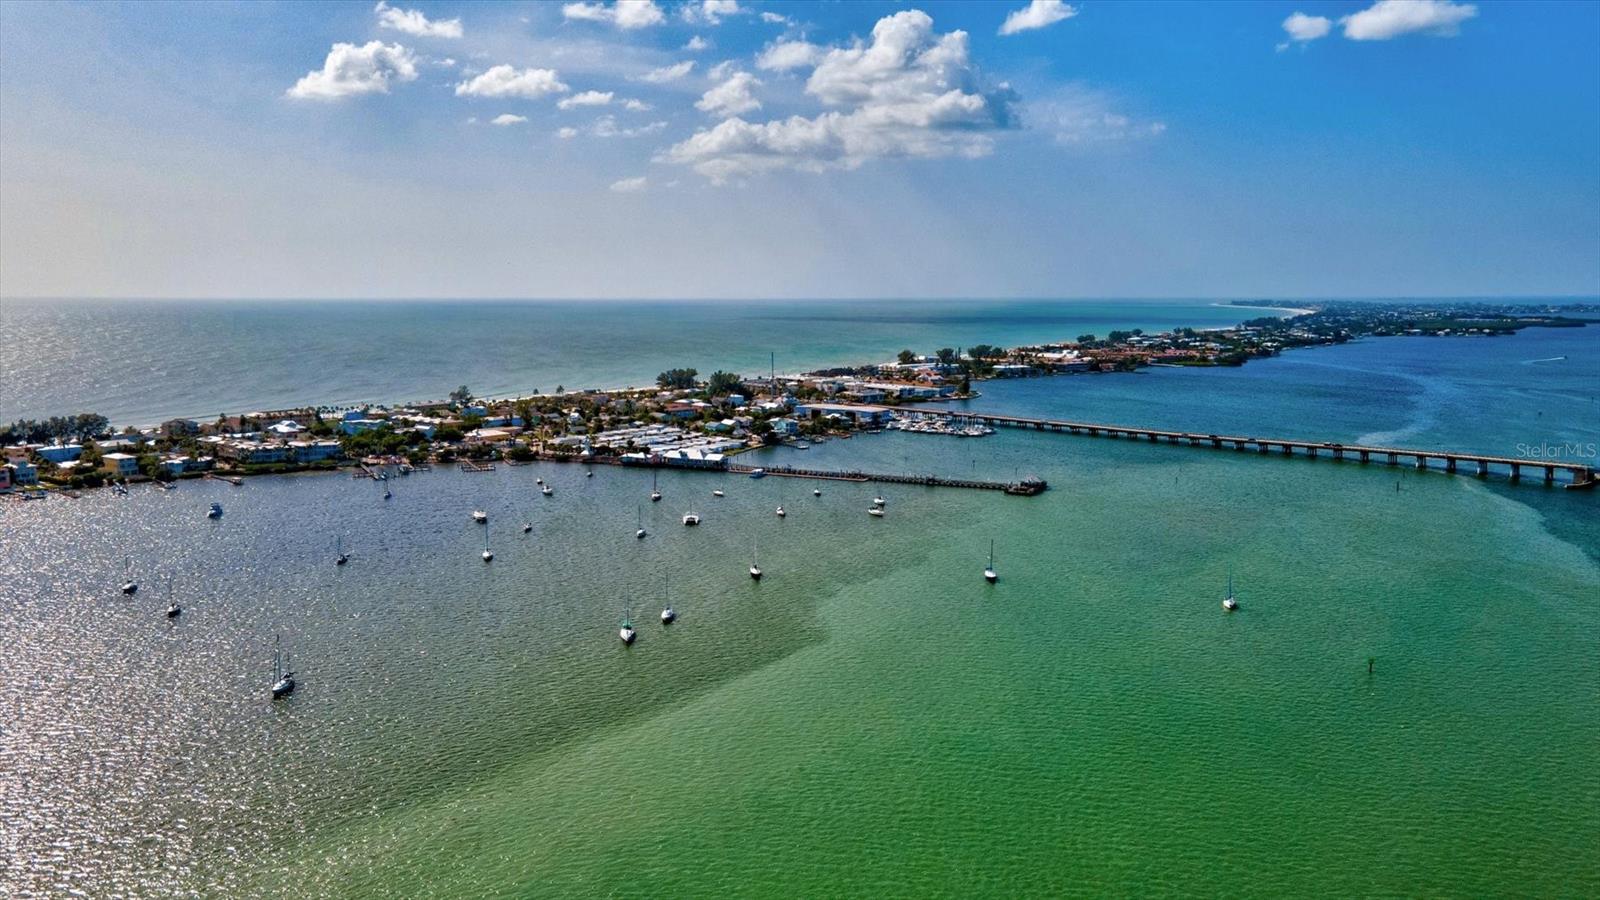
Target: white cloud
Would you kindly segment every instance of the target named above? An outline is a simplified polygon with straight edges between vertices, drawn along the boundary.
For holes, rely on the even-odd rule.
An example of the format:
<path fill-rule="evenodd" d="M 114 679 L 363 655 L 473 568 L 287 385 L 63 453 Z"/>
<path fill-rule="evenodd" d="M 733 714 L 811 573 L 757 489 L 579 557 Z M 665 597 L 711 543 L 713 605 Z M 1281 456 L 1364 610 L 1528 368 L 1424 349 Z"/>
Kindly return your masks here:
<path fill-rule="evenodd" d="M 613 99 L 613 93 L 591 90 L 579 93 L 558 102 L 557 107 L 563 110 L 586 106 L 599 106 L 608 105 Z"/>
<path fill-rule="evenodd" d="M 792 20 L 785 16 L 768 11 L 761 11 L 760 15 L 761 21 L 771 24 L 792 24 Z"/>
<path fill-rule="evenodd" d="M 1461 23 L 1477 15 L 1477 8 L 1474 4 L 1456 3 L 1451 0 L 1380 0 L 1368 8 L 1340 19 L 1346 39 L 1355 40 L 1386 40 L 1412 33 L 1421 33 L 1443 37 L 1456 36 Z"/>
<path fill-rule="evenodd" d="M 496 98 L 513 97 L 532 99 L 553 93 L 560 93 L 569 90 L 568 86 L 560 81 L 557 72 L 552 69 L 529 68 L 518 70 L 511 66 L 502 64 L 494 66 L 481 74 L 456 86 L 455 93 L 459 96 L 475 96 Z"/>
<path fill-rule="evenodd" d="M 755 98 L 752 89 L 763 84 L 749 72 L 734 72 L 727 80 L 705 92 L 702 97 L 695 105 L 697 109 L 720 118 L 728 118 L 760 109 L 762 104 Z"/>
<path fill-rule="evenodd" d="M 1001 35 L 1011 35 L 1029 30 L 1040 29 L 1077 15 L 1077 9 L 1061 0 L 1031 0 L 1028 7 L 1010 12 L 997 33 Z"/>
<path fill-rule="evenodd" d="M 665 83 L 678 80 L 689 74 L 697 63 L 691 59 L 671 65 L 654 69 L 636 79 L 648 83 Z"/>
<path fill-rule="evenodd" d="M 1282 27 L 1288 36 L 1288 40 L 1276 46 L 1279 51 L 1287 49 L 1291 42 L 1304 43 L 1325 37 L 1331 30 L 1332 23 L 1330 19 L 1320 16 L 1311 16 L 1295 11 L 1282 22 Z"/>
<path fill-rule="evenodd" d="M 651 0 L 617 0 L 609 5 L 602 2 L 575 2 L 565 4 L 562 8 L 563 16 L 568 19 L 608 22 L 623 30 L 637 29 L 660 24 L 666 20 L 663 11 Z"/>
<path fill-rule="evenodd" d="M 634 128 L 618 128 L 614 115 L 605 115 L 597 118 L 590 130 L 591 135 L 598 138 L 605 138 L 618 137 L 628 138 L 651 134 L 665 129 L 668 124 L 664 121 L 658 121 Z"/>
<path fill-rule="evenodd" d="M 507 126 L 528 122 L 528 117 L 507 113 L 497 116 L 491 120 L 491 124 L 498 126 Z"/>
<path fill-rule="evenodd" d="M 654 109 L 653 105 L 637 99 L 630 98 L 622 101 L 622 105 L 629 111 L 642 112 L 649 111 Z"/>
<path fill-rule="evenodd" d="M 618 180 L 610 185 L 610 191 L 621 193 L 631 193 L 644 191 L 647 187 L 648 183 L 646 175 Z"/>
<path fill-rule="evenodd" d="M 576 137 L 579 133 L 578 129 L 571 127 L 563 127 L 557 130 L 557 137 L 564 140 L 568 140 Z"/>
<path fill-rule="evenodd" d="M 688 52 L 700 52 L 710 48 L 711 42 L 699 35 L 694 35 L 685 44 L 682 49 Z"/>
<path fill-rule="evenodd" d="M 1067 85 L 1045 99 L 1027 104 L 1025 114 L 1030 127 L 1050 133 L 1062 145 L 1081 146 L 1120 141 L 1133 141 L 1157 137 L 1165 132 L 1167 126 L 1163 122 L 1137 120 L 1113 108 L 1112 98 L 1102 92 L 1077 85 Z"/>
<path fill-rule="evenodd" d="M 750 11 L 739 6 L 738 0 L 701 0 L 699 4 L 689 3 L 680 8 L 681 17 L 688 23 L 704 23 L 714 26 L 720 24 L 722 17 L 744 14 Z"/>
<path fill-rule="evenodd" d="M 708 69 L 706 73 L 707 79 L 714 81 L 721 81 L 736 71 L 738 71 L 738 63 L 732 59 L 728 59 L 720 62 Z"/>
<path fill-rule="evenodd" d="M 345 97 L 375 93 L 387 93 L 391 81 L 407 82 L 417 79 L 416 57 L 410 50 L 398 44 L 387 45 L 375 40 L 360 46 L 348 43 L 335 43 L 326 58 L 322 69 L 308 73 L 286 92 L 287 96 L 298 99 L 335 100 Z"/>
<path fill-rule="evenodd" d="M 802 40 L 794 41 L 779 41 L 766 48 L 756 59 L 756 66 L 761 69 L 775 71 L 786 71 L 797 68 L 816 66 L 822 56 L 822 48 Z"/>
<path fill-rule="evenodd" d="M 922 11 L 908 9 L 877 21 L 870 44 L 827 49 L 808 79 L 806 92 L 833 109 L 812 118 L 798 116 L 754 124 L 736 116 L 694 134 L 661 154 L 660 161 L 689 166 L 716 183 L 781 169 L 817 170 L 852 169 L 874 159 L 913 157 L 982 156 L 992 151 L 992 132 L 1014 127 L 1014 94 L 1008 86 L 986 87 L 969 61 L 966 32 L 934 33 L 932 19 Z"/>
<path fill-rule="evenodd" d="M 379 26 L 421 37 L 461 38 L 464 34 L 460 18 L 431 21 L 421 12 L 416 10 L 408 10 L 392 7 L 381 0 L 373 10 L 379 17 Z"/>

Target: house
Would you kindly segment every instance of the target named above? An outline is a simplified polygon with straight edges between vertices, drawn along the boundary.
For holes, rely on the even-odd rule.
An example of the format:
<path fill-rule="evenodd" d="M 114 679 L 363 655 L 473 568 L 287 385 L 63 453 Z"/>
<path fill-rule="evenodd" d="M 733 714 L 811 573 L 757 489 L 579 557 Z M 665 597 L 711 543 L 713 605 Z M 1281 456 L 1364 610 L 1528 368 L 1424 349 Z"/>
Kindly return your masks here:
<path fill-rule="evenodd" d="M 12 488 L 13 483 L 11 466 L 0 466 L 0 493 L 4 493 L 9 492 Z"/>
<path fill-rule="evenodd" d="M 190 461 L 190 457 L 184 456 L 170 456 L 160 460 L 160 467 L 166 472 L 174 476 L 180 475 L 185 472 Z"/>
<path fill-rule="evenodd" d="M 799 433 L 799 424 L 793 419 L 785 418 L 771 420 L 770 423 L 774 432 L 786 436 L 793 436 Z"/>
<path fill-rule="evenodd" d="M 74 444 L 66 445 L 41 446 L 34 452 L 40 457 L 52 463 L 58 464 L 77 460 L 82 454 L 82 445 Z"/>
<path fill-rule="evenodd" d="M 123 478 L 138 475 L 139 471 L 138 457 L 128 453 L 114 452 L 105 454 L 102 458 L 102 469 L 114 476 Z"/>
<path fill-rule="evenodd" d="M 12 484 L 17 485 L 36 485 L 38 481 L 38 471 L 36 465 L 25 459 L 14 459 L 4 467 L 9 470 Z"/>
<path fill-rule="evenodd" d="M 364 418 L 359 414 L 354 418 L 347 416 L 341 420 L 339 427 L 342 433 L 349 435 L 354 435 L 368 430 L 372 430 L 388 424 L 387 420 L 381 419 Z"/>
<path fill-rule="evenodd" d="M 190 419 L 176 418 L 162 423 L 160 427 L 160 433 L 168 438 L 195 435 L 200 433 L 201 427 L 199 422 Z"/>
<path fill-rule="evenodd" d="M 294 461 L 301 463 L 310 463 L 339 458 L 343 455 L 341 442 L 330 440 L 316 440 L 312 441 L 292 441 L 289 445 Z"/>
<path fill-rule="evenodd" d="M 868 405 L 818 402 L 806 402 L 797 405 L 794 412 L 797 416 L 810 418 L 837 417 L 853 422 L 859 425 L 876 426 L 886 424 L 893 412 L 889 408 Z"/>
<path fill-rule="evenodd" d="M 269 427 L 267 430 L 279 438 L 287 439 L 299 434 L 304 429 L 298 423 L 292 420 L 285 419 Z"/>

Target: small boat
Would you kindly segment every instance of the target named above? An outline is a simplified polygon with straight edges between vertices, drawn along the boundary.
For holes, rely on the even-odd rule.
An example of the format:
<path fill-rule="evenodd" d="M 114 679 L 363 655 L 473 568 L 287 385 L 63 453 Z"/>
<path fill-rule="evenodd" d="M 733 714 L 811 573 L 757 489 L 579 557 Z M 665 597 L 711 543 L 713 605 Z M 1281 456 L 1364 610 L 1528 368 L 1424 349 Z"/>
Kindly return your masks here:
<path fill-rule="evenodd" d="M 522 532 L 526 534 L 531 532 L 533 528 L 533 525 L 531 521 L 525 521 L 522 527 Z"/>
<path fill-rule="evenodd" d="M 756 479 L 764 477 L 767 474 L 763 468 L 754 468 L 749 474 L 749 478 Z"/>
<path fill-rule="evenodd" d="M 662 500 L 662 495 L 657 486 L 657 474 L 653 472 L 652 475 L 652 490 L 650 496 L 651 502 L 656 502 Z"/>
<path fill-rule="evenodd" d="M 172 580 L 169 574 L 168 585 L 168 604 L 165 613 L 166 618 L 172 619 L 177 617 L 181 614 L 182 609 L 172 596 L 171 591 Z"/>
<path fill-rule="evenodd" d="M 384 491 L 383 498 L 385 500 L 392 499 L 392 491 L 386 487 Z"/>
<path fill-rule="evenodd" d="M 883 517 L 885 513 L 883 508 L 878 506 L 874 506 L 867 510 L 868 514 L 875 517 Z"/>
<path fill-rule="evenodd" d="M 545 496 L 550 496 L 554 494 L 552 487 L 548 485 L 541 486 L 541 493 Z"/>
<path fill-rule="evenodd" d="M 475 510 L 472 514 L 472 519 L 476 522 L 482 524 L 486 523 L 488 517 L 486 512 L 482 510 Z"/>
<path fill-rule="evenodd" d="M 165 491 L 170 491 L 178 489 L 175 483 L 160 481 L 155 482 L 159 488 Z"/>
<path fill-rule="evenodd" d="M 682 517 L 682 521 L 685 526 L 696 526 L 700 524 L 700 517 L 696 514 L 692 512 L 686 514 Z"/>
<path fill-rule="evenodd" d="M 724 497 L 725 495 L 724 491 L 715 488 L 712 492 L 712 496 L 720 498 Z"/>
<path fill-rule="evenodd" d="M 206 517 L 213 519 L 218 519 L 222 517 L 223 513 L 223 508 L 221 504 L 217 502 L 212 502 Z"/>
<path fill-rule="evenodd" d="M 676 616 L 675 612 L 669 604 L 661 611 L 661 620 L 663 625 L 671 624 L 675 620 Z"/>
<path fill-rule="evenodd" d="M 782 518 L 786 516 L 786 512 L 783 506 L 779 505 L 776 509 L 775 513 L 777 517 Z"/>
<path fill-rule="evenodd" d="M 125 482 L 121 483 L 113 482 L 111 486 L 114 494 L 125 496 L 129 493 Z"/>
<path fill-rule="evenodd" d="M 1222 602 L 1222 608 L 1226 611 L 1232 612 L 1238 610 L 1238 604 L 1235 597 L 1232 582 L 1231 568 L 1228 577 L 1226 594 Z"/>
<path fill-rule="evenodd" d="M 348 561 L 348 556 L 342 549 L 342 537 L 336 537 L 336 565 L 345 565 Z"/>
<path fill-rule="evenodd" d="M 671 604 L 670 597 L 670 573 L 664 579 L 665 586 L 664 591 L 666 598 L 666 603 L 660 615 L 661 621 L 663 625 L 668 625 L 675 621 L 676 617 L 676 613 Z"/>
<path fill-rule="evenodd" d="M 880 495 L 874 498 L 873 503 L 874 507 L 883 507 L 887 504 L 885 498 Z"/>
<path fill-rule="evenodd" d="M 636 506 L 637 522 L 636 539 L 643 539 L 648 534 L 642 524 L 642 510 Z"/>
<path fill-rule="evenodd" d="M 480 556 L 486 564 L 494 559 L 494 553 L 489 549 L 488 538 L 488 530 L 485 522 L 485 527 L 483 531 L 484 543 L 484 548 Z"/>
<path fill-rule="evenodd" d="M 983 573 L 983 577 L 988 583 L 993 584 L 997 581 L 997 573 L 994 568 L 994 544 L 992 539 L 991 544 L 988 563 Z"/>
<path fill-rule="evenodd" d="M 763 572 L 759 565 L 758 556 L 758 547 L 753 544 L 753 550 L 752 563 L 748 570 L 751 578 L 758 581 L 761 579 Z"/>
<path fill-rule="evenodd" d="M 587 470 L 585 477 L 590 478 L 594 477 L 594 472 L 591 470 Z"/>
<path fill-rule="evenodd" d="M 121 584 L 120 589 L 124 595 L 131 595 L 137 592 L 138 586 L 131 573 L 131 558 L 125 557 L 125 581 Z"/>
<path fill-rule="evenodd" d="M 636 636 L 630 617 L 625 608 L 619 631 L 619 636 L 624 645 L 631 645 Z"/>
<path fill-rule="evenodd" d="M 543 485 L 544 481 L 542 477 L 536 477 L 536 484 Z"/>
<path fill-rule="evenodd" d="M 819 497 L 823 494 L 820 489 L 813 489 L 813 497 Z"/>
<path fill-rule="evenodd" d="M 271 687 L 271 697 L 275 700 L 286 696 L 294 691 L 296 686 L 295 678 L 287 656 L 275 648 L 274 659 L 274 680 Z"/>

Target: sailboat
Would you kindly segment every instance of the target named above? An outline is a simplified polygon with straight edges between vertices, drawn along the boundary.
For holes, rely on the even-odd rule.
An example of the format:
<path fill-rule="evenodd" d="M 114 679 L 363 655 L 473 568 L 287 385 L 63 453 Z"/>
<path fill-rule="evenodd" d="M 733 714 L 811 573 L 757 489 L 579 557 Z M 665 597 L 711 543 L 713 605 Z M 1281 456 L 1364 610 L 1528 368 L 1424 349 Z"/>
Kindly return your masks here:
<path fill-rule="evenodd" d="M 763 572 L 759 565 L 758 554 L 758 546 L 753 543 L 753 548 L 752 563 L 749 569 L 749 573 L 751 578 L 758 581 L 761 579 Z"/>
<path fill-rule="evenodd" d="M 480 509 L 481 510 L 473 510 L 472 517 L 475 522 L 482 524 L 486 524 L 488 516 L 486 512 Z"/>
<path fill-rule="evenodd" d="M 169 602 L 167 606 L 165 614 L 167 618 L 172 619 L 177 617 L 181 614 L 182 609 L 171 595 L 172 585 L 172 580 L 169 574 L 167 595 Z"/>
<path fill-rule="evenodd" d="M 998 576 L 994 566 L 994 543 L 991 539 L 991 544 L 988 563 L 983 573 L 983 577 L 988 583 L 993 584 L 997 581 Z"/>
<path fill-rule="evenodd" d="M 522 531 L 524 534 L 532 532 L 533 526 L 531 519 L 524 521 L 522 528 Z"/>
<path fill-rule="evenodd" d="M 206 516 L 212 519 L 218 519 L 222 517 L 223 513 L 223 506 L 218 502 L 212 502 Z"/>
<path fill-rule="evenodd" d="M 274 679 L 271 689 L 271 695 L 273 699 L 279 699 L 293 692 L 296 686 L 294 675 L 287 655 L 280 651 L 281 641 L 280 637 L 279 646 L 275 646 L 274 661 Z"/>
<path fill-rule="evenodd" d="M 686 526 L 697 526 L 700 522 L 700 517 L 695 512 L 687 512 L 682 518 L 682 523 Z"/>
<path fill-rule="evenodd" d="M 637 524 L 637 528 L 635 536 L 638 539 L 643 539 L 648 534 L 642 524 L 642 509 L 636 505 Z"/>
<path fill-rule="evenodd" d="M 392 492 L 386 484 L 385 485 L 383 499 L 386 500 L 392 499 Z"/>
<path fill-rule="evenodd" d="M 628 611 L 625 608 L 619 631 L 619 637 L 625 645 L 631 645 L 636 636 Z"/>
<path fill-rule="evenodd" d="M 348 557 L 342 549 L 342 536 L 336 536 L 336 565 L 344 565 L 348 562 Z"/>
<path fill-rule="evenodd" d="M 131 557 L 125 557 L 125 579 L 120 588 L 121 592 L 125 595 L 133 595 L 138 589 L 138 585 L 131 573 Z"/>
<path fill-rule="evenodd" d="M 493 560 L 494 556 L 493 552 L 489 548 L 487 523 L 485 527 L 483 530 L 484 544 L 484 548 L 481 554 L 483 561 L 487 563 Z"/>
<path fill-rule="evenodd" d="M 819 497 L 823 494 L 820 489 L 814 488 L 812 493 L 814 497 Z"/>
<path fill-rule="evenodd" d="M 670 575 L 668 574 L 664 580 L 665 584 L 666 604 L 660 615 L 662 624 L 667 625 L 675 621 L 676 614 L 671 604 L 670 597 Z"/>
<path fill-rule="evenodd" d="M 657 473 L 653 472 L 652 475 L 652 490 L 650 496 L 651 502 L 656 502 L 662 500 L 662 495 L 657 486 Z"/>
<path fill-rule="evenodd" d="M 550 485 L 546 484 L 541 487 L 541 493 L 545 496 L 550 496 L 554 494 L 553 489 Z"/>
<path fill-rule="evenodd" d="M 1227 583 L 1227 589 L 1226 594 L 1221 604 L 1223 609 L 1230 612 L 1237 610 L 1238 606 L 1235 596 L 1232 581 L 1231 566 L 1230 568 Z"/>

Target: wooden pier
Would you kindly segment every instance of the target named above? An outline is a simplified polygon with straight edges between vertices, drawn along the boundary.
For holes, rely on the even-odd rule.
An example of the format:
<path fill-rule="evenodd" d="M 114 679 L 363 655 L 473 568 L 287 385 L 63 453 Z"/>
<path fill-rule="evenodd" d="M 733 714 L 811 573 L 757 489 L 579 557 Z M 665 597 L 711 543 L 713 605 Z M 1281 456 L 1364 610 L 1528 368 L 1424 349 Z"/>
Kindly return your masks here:
<path fill-rule="evenodd" d="M 838 471 L 802 469 L 790 467 L 759 467 L 729 463 L 724 470 L 734 473 L 750 474 L 759 470 L 769 476 L 856 482 L 880 482 L 913 485 L 1001 491 L 1015 496 L 1032 496 L 1043 492 L 1049 486 L 1043 480 L 1033 479 L 1013 483 L 947 478 L 930 475 L 870 473 L 858 471 Z"/>
<path fill-rule="evenodd" d="M 1544 485 L 1557 484 L 1557 472 L 1567 473 L 1566 489 L 1593 489 L 1597 483 L 1594 465 L 1496 456 L 1450 451 L 1347 444 L 1280 438 L 1215 434 L 1023 417 L 976 412 L 946 413 L 922 411 L 922 415 L 940 415 L 957 422 L 979 423 L 993 427 L 1008 427 L 1100 437 L 1267 454 L 1275 451 L 1287 457 L 1299 454 L 1313 459 L 1325 454 L 1336 461 L 1356 460 L 1363 464 L 1376 462 L 1389 466 L 1405 465 L 1420 470 L 1440 470 L 1454 475 L 1464 466 L 1474 468 L 1477 477 L 1487 477 L 1494 469 L 1508 474 L 1512 483 L 1521 481 L 1525 469 L 1541 473 Z"/>

